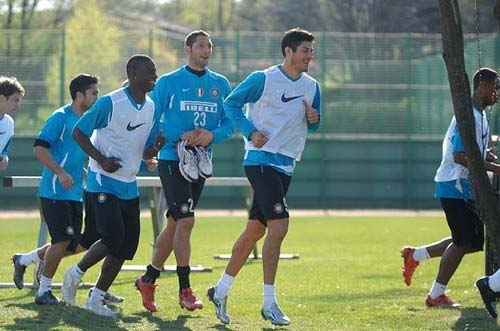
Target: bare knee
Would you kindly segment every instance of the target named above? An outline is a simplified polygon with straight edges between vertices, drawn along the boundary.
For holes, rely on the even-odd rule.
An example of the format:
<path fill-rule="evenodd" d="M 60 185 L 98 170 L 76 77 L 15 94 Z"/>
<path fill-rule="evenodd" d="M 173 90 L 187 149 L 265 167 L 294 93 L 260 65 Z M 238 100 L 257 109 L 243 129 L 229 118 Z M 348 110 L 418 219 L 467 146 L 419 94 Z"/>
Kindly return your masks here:
<path fill-rule="evenodd" d="M 268 233 L 267 235 L 270 239 L 278 241 L 282 241 L 285 237 L 288 231 L 288 223 L 289 225 L 288 219 L 284 220 L 276 220 L 268 221 Z"/>

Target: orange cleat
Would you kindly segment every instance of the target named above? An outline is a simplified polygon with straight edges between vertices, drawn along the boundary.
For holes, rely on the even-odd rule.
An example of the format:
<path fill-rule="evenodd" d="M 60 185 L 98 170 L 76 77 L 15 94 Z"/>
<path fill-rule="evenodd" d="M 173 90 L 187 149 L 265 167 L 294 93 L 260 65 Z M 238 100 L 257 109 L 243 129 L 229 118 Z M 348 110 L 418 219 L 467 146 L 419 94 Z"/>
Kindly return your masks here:
<path fill-rule="evenodd" d="M 182 289 L 180 294 L 179 295 L 179 305 L 183 308 L 184 308 L 189 311 L 193 311 L 197 309 L 202 309 L 203 307 L 201 300 L 197 299 L 195 295 L 193 293 L 191 288 L 184 288 L 186 289 Z"/>
<path fill-rule="evenodd" d="M 428 295 L 426 300 L 425 303 L 427 307 L 452 308 L 455 308 L 460 307 L 460 304 L 456 303 L 449 298 L 449 297 L 444 294 L 443 294 L 434 299 L 433 299 Z"/>
<path fill-rule="evenodd" d="M 419 264 L 420 263 L 413 258 L 414 251 L 415 253 L 415 248 L 407 246 L 402 248 L 401 253 L 401 257 L 402 257 L 404 261 L 403 262 L 402 272 L 404 279 L 404 281 L 408 287 L 409 286 L 411 285 L 412 277 L 414 273 L 415 270 Z"/>
<path fill-rule="evenodd" d="M 156 304 L 154 300 L 154 295 L 157 285 L 143 282 L 142 277 L 142 276 L 135 280 L 135 285 L 137 289 L 141 294 L 142 298 L 142 302 L 144 307 L 151 312 L 157 312 L 158 309 Z"/>

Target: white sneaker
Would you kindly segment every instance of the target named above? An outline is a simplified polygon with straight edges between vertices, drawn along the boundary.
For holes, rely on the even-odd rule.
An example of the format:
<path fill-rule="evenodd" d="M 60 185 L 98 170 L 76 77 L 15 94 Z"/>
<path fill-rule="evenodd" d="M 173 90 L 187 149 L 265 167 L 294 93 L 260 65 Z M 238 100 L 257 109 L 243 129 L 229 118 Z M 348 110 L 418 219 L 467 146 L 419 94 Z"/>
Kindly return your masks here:
<path fill-rule="evenodd" d="M 79 282 L 80 284 L 80 279 L 75 278 L 70 271 L 71 271 L 71 268 L 65 272 L 64 277 L 63 283 L 61 289 L 62 298 L 65 303 L 72 306 L 75 306 L 75 299 L 78 286 Z"/>
<path fill-rule="evenodd" d="M 211 157 L 208 151 L 205 147 L 194 147 L 196 152 L 197 160 L 197 164 L 199 175 L 203 178 L 208 178 L 212 176 L 213 170 L 213 166 L 212 162 Z"/>
<path fill-rule="evenodd" d="M 186 148 L 186 141 L 180 141 L 177 145 L 177 152 L 179 159 L 179 169 L 181 174 L 187 181 L 192 182 L 196 182 L 198 179 L 198 173 L 197 158 L 195 152 Z"/>
<path fill-rule="evenodd" d="M 223 298 L 219 298 L 216 294 L 216 290 L 217 286 L 214 286 L 209 288 L 207 292 L 207 296 L 209 299 L 214 305 L 216 309 L 215 311 L 216 313 L 217 318 L 224 324 L 228 324 L 230 323 L 230 319 L 229 315 L 227 311 L 227 296 Z"/>
<path fill-rule="evenodd" d="M 90 297 L 85 304 L 83 308 L 86 310 L 90 311 L 98 315 L 106 317 L 116 318 L 116 316 L 115 312 L 105 305 L 104 300 L 94 300 Z"/>

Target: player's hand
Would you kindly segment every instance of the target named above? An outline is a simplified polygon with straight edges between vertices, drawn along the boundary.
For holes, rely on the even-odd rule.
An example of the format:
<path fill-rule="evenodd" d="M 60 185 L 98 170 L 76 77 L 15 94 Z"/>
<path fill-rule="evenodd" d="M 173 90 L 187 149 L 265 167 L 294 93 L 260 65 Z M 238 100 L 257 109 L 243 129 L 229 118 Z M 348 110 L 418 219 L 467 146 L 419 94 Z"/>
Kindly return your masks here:
<path fill-rule="evenodd" d="M 188 145 L 191 146 L 201 146 L 205 147 L 209 145 L 213 140 L 214 136 L 213 133 L 207 130 L 196 127 L 194 131 L 196 132 L 196 136 L 194 139 L 189 141 Z"/>
<path fill-rule="evenodd" d="M 120 163 L 122 161 L 120 158 L 112 157 L 106 157 L 99 163 L 100 165 L 103 169 L 104 170 L 109 173 L 112 173 L 116 171 L 120 168 L 122 167 Z"/>
<path fill-rule="evenodd" d="M 181 135 L 180 140 L 185 140 L 189 142 L 193 140 L 197 137 L 198 132 L 195 131 L 197 130 L 192 130 L 190 131 L 186 131 Z"/>
<path fill-rule="evenodd" d="M 149 172 L 152 172 L 156 170 L 158 166 L 158 160 L 155 157 L 145 160 L 146 167 Z"/>
<path fill-rule="evenodd" d="M 314 124 L 318 122 L 319 122 L 319 114 L 317 110 L 313 108 L 308 104 L 306 100 L 303 99 L 302 102 L 305 108 L 306 117 L 309 124 Z"/>
<path fill-rule="evenodd" d="M 74 182 L 72 177 L 71 176 L 71 175 L 64 171 L 61 172 L 61 173 L 57 175 L 59 181 L 66 191 L 67 190 L 71 190 L 74 186 Z"/>
<path fill-rule="evenodd" d="M 488 148 L 486 151 L 486 161 L 493 162 L 495 162 L 498 158 L 495 154 L 495 150 L 493 146 L 492 148 Z"/>
<path fill-rule="evenodd" d="M 166 139 L 163 135 L 161 129 L 158 133 L 157 137 L 155 139 L 154 144 L 154 148 L 156 151 L 157 152 L 161 150 L 164 145 L 166 141 Z"/>
<path fill-rule="evenodd" d="M 257 131 L 253 131 L 250 136 L 250 142 L 257 148 L 261 148 L 268 140 L 266 137 L 266 133 L 259 131 L 255 130 Z"/>

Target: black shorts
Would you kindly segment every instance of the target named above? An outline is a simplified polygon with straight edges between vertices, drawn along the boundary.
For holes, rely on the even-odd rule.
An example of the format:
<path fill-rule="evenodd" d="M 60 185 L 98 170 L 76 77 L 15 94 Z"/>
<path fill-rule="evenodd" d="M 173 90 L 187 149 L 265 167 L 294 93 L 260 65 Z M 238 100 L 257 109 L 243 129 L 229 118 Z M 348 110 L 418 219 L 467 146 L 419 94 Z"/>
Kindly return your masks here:
<path fill-rule="evenodd" d="M 186 180 L 181 174 L 179 168 L 178 161 L 173 161 L 159 160 L 158 167 L 158 172 L 169 208 L 166 215 L 167 217 L 172 216 L 176 220 L 190 217 L 194 217 L 194 212 L 204 187 L 205 179 L 199 178 L 197 182 L 192 183 Z"/>
<path fill-rule="evenodd" d="M 479 250 L 483 250 L 484 240 L 484 227 L 477 213 L 475 205 L 475 201 L 471 200 L 454 199 L 446 198 L 441 198 L 440 200 L 443 209 L 446 215 L 448 225 L 451 231 L 453 243 L 459 246 L 464 246 Z"/>
<path fill-rule="evenodd" d="M 84 205 L 85 209 L 84 222 L 84 230 L 81 236 L 80 241 L 80 245 L 85 248 L 88 249 L 98 240 L 102 237 L 97 230 L 97 223 L 92 205 L 90 201 L 89 192 L 84 191 Z"/>
<path fill-rule="evenodd" d="M 292 177 L 282 173 L 269 166 L 244 166 L 245 172 L 253 190 L 253 199 L 252 206 L 249 212 L 249 219 L 255 219 L 266 225 L 268 220 L 289 218 L 289 212 L 286 200 L 286 196 Z"/>
<path fill-rule="evenodd" d="M 94 211 L 97 227 L 97 232 L 102 235 L 101 242 L 107 246 L 111 250 L 111 254 L 117 258 L 127 260 L 132 260 L 138 247 L 140 232 L 140 213 L 139 198 L 127 200 L 121 199 L 112 194 L 106 193 L 99 193 L 89 192 L 88 197 Z"/>
<path fill-rule="evenodd" d="M 82 203 L 80 202 L 69 200 L 56 200 L 44 198 L 40 198 L 42 212 L 51 237 L 51 244 L 55 244 L 62 241 L 71 240 L 66 250 L 71 252 L 75 252 L 80 239 L 80 235 L 82 226 Z"/>

